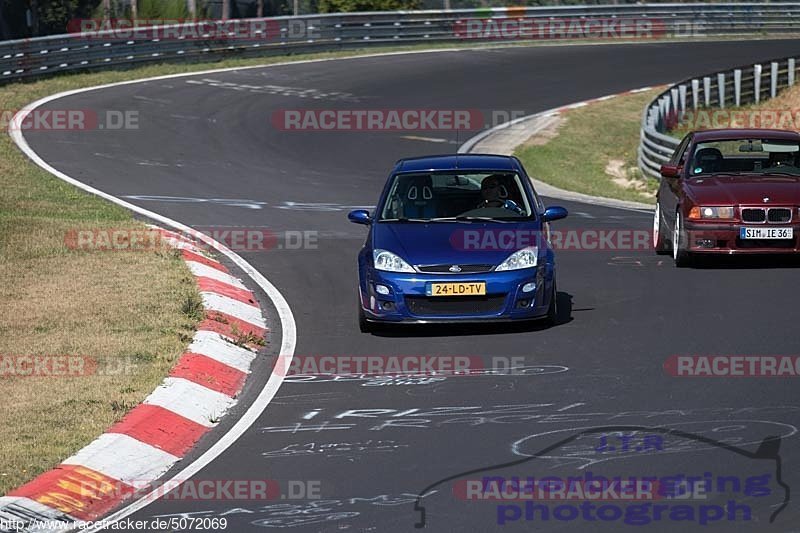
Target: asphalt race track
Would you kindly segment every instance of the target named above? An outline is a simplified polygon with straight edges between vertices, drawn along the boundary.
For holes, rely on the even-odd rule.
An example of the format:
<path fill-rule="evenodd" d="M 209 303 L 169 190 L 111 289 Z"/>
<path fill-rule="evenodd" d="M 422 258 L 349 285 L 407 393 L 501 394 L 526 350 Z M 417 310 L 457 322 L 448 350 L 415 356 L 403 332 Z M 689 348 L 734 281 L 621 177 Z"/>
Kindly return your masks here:
<path fill-rule="evenodd" d="M 398 132 L 285 132 L 270 125 L 273 110 L 300 108 L 396 108 L 512 110 L 529 113 L 643 86 L 665 83 L 723 68 L 800 53 L 800 41 L 774 41 L 517 48 L 401 55 L 269 67 L 133 84 L 80 94 L 47 104 L 52 109 L 139 110 L 138 131 L 32 132 L 26 136 L 33 148 L 55 168 L 104 191 L 190 225 L 319 232 L 316 248 L 241 253 L 279 288 L 291 305 L 298 327 L 297 355 L 455 355 L 519 357 L 524 371 L 509 375 L 449 376 L 439 380 L 317 379 L 310 382 L 285 382 L 272 403 L 244 436 L 196 477 L 200 479 L 261 479 L 318 481 L 322 498 L 268 502 L 160 500 L 132 515 L 137 519 L 161 516 L 227 517 L 230 532 L 289 528 L 293 531 L 412 531 L 423 515 L 413 502 L 420 491 L 426 528 L 431 531 L 485 531 L 499 528 L 498 513 L 509 518 L 503 529 L 615 531 L 629 529 L 607 509 L 606 520 L 565 515 L 545 521 L 505 502 L 462 501 L 454 492 L 458 480 L 495 476 L 630 476 L 703 475 L 736 477 L 742 484 L 735 503 L 752 507 L 751 521 L 723 517 L 699 526 L 700 506 L 725 504 L 730 499 L 711 492 L 705 500 L 689 502 L 694 518 L 664 515 L 638 530 L 795 531 L 800 514 L 785 487 L 800 491 L 799 451 L 800 401 L 794 379 L 686 379 L 667 376 L 662 365 L 673 354 L 797 355 L 798 267 L 789 261 L 727 261 L 697 269 L 675 269 L 668 258 L 646 251 L 561 251 L 557 255 L 562 323 L 554 327 L 419 327 L 375 335 L 360 334 L 356 323 L 356 257 L 366 230 L 345 219 L 350 206 L 373 206 L 392 163 L 400 157 L 453 151 L 472 134 L 420 132 L 416 140 Z M 571 217 L 554 225 L 559 229 L 650 230 L 651 214 L 551 200 L 570 209 Z M 640 428 L 629 449 L 599 450 L 601 435 Z M 744 489 L 748 477 L 764 476 L 766 493 Z M 780 437 L 777 457 L 768 444 L 755 453 L 767 437 Z M 173 197 L 244 200 L 248 202 L 178 201 Z M 275 331 L 270 345 L 279 346 Z"/>

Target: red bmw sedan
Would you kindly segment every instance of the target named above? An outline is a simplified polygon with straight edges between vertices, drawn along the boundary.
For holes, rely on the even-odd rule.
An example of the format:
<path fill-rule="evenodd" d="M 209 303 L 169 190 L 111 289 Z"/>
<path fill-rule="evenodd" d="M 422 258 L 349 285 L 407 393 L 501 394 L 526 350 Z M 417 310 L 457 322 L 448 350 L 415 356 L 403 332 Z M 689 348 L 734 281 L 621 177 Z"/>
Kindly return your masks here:
<path fill-rule="evenodd" d="M 798 232 L 800 228 L 800 132 L 760 129 L 721 129 L 691 132 L 684 137 L 668 164 L 662 165 L 654 221 L 654 246 L 657 253 L 672 254 L 677 267 L 689 266 L 698 254 L 799 253 Z"/>

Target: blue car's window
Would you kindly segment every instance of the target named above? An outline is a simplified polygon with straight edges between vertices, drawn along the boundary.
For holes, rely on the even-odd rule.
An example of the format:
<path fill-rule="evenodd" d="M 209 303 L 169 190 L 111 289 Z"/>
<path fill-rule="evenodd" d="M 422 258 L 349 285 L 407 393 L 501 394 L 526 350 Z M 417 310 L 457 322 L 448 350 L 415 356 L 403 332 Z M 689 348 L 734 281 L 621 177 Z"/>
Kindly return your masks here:
<path fill-rule="evenodd" d="M 519 176 L 513 172 L 486 172 L 448 173 L 437 172 L 435 173 L 407 173 L 395 175 L 390 183 L 388 196 L 380 212 L 379 220 L 426 221 L 447 220 L 457 218 L 469 218 L 503 220 L 530 217 L 532 213 L 530 202 Z"/>

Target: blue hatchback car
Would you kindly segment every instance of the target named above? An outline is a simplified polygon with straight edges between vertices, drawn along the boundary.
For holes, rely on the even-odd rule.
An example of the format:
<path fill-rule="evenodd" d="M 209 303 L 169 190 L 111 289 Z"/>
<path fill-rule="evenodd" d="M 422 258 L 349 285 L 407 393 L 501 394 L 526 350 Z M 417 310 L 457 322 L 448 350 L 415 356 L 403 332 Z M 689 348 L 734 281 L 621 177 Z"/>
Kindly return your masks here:
<path fill-rule="evenodd" d="M 460 154 L 403 159 L 398 161 L 385 186 L 375 212 L 356 210 L 347 215 L 352 222 L 370 226 L 367 239 L 358 257 L 359 283 L 359 322 L 362 332 L 371 331 L 376 323 L 411 323 L 521 320 L 546 318 L 552 322 L 556 320 L 556 277 L 554 253 L 549 243 L 549 222 L 567 217 L 567 211 L 561 207 L 545 208 L 519 160 L 515 157 L 495 155 Z"/>

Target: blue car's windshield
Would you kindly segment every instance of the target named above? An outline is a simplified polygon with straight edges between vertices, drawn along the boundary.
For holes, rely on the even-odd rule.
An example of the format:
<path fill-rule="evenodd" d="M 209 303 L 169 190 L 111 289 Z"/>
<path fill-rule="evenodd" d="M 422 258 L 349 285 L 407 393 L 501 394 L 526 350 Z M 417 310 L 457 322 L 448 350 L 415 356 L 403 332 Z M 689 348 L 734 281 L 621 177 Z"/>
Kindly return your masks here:
<path fill-rule="evenodd" d="M 531 217 L 532 211 L 529 200 L 519 176 L 513 172 L 437 172 L 433 173 L 406 173 L 393 176 L 385 202 L 380 211 L 379 221 L 420 222 L 487 220 L 503 221 Z"/>

